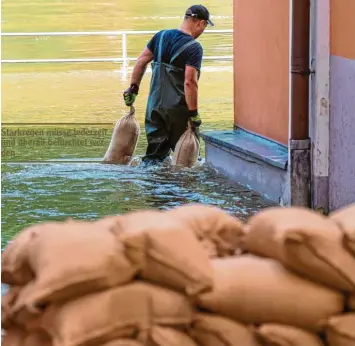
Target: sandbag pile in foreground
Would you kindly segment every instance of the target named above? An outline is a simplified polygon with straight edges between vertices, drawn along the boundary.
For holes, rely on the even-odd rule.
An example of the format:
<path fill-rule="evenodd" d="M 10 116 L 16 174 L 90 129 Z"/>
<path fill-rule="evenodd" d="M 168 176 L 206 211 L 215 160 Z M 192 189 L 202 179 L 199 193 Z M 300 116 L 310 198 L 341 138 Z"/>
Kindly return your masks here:
<path fill-rule="evenodd" d="M 355 346 L 355 204 L 325 217 L 307 209 L 274 207 L 259 212 L 245 224 L 217 208 L 203 205 L 187 205 L 168 211 L 143 211 L 108 217 L 93 222 L 85 221 L 48 222 L 32 226 L 20 232 L 2 253 L 2 282 L 9 285 L 9 290 L 2 300 L 2 328 L 6 331 L 2 341 L 4 346 L 265 346 Z"/>

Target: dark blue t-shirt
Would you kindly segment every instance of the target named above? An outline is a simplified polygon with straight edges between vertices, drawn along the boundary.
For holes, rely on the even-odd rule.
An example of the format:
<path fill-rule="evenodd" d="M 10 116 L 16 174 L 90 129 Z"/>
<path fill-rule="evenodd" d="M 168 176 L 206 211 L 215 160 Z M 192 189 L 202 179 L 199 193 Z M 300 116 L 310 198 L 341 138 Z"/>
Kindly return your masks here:
<path fill-rule="evenodd" d="M 170 63 L 171 58 L 183 45 L 192 40 L 194 40 L 192 36 L 181 31 L 176 29 L 169 30 L 164 30 L 165 32 L 162 45 L 162 62 L 166 63 Z M 174 60 L 173 65 L 179 68 L 185 69 L 185 66 L 188 65 L 194 67 L 200 72 L 203 53 L 202 45 L 199 42 L 195 41 L 195 43 L 189 46 Z M 161 35 L 163 31 L 159 31 L 161 32 L 156 33 L 147 45 L 147 48 L 153 53 L 154 57 L 154 61 L 157 61 L 158 55 L 158 47 Z"/>

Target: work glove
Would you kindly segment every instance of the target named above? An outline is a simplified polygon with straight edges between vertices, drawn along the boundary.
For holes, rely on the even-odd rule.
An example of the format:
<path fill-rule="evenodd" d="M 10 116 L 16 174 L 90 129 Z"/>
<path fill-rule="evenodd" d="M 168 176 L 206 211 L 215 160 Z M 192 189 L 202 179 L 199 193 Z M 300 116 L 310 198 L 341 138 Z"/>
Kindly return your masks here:
<path fill-rule="evenodd" d="M 128 89 L 124 91 L 123 96 L 126 106 L 131 106 L 134 104 L 137 94 L 138 96 L 139 87 L 135 84 L 131 84 L 131 85 Z"/>
<path fill-rule="evenodd" d="M 200 134 L 199 130 L 199 126 L 203 123 L 202 122 L 197 110 L 193 110 L 195 111 L 189 111 L 190 115 L 189 119 L 191 127 L 192 130 L 198 139 L 199 139 Z"/>

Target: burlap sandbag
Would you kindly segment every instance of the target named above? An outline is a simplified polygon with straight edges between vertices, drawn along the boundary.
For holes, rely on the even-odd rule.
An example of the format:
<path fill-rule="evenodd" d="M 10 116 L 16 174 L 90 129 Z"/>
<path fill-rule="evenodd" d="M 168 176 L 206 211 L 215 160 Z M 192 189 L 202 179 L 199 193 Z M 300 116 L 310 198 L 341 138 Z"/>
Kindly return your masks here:
<path fill-rule="evenodd" d="M 326 331 L 326 335 L 327 341 L 329 346 L 355 346 L 355 313 L 349 313 L 344 315 L 336 316 L 330 318 L 327 324 Z"/>
<path fill-rule="evenodd" d="M 43 320 L 43 325 L 45 329 L 52 337 L 55 346 L 94 346 L 103 344 L 121 338 L 134 338 L 144 343 L 147 338 L 147 334 L 151 324 L 150 317 L 150 299 L 148 294 L 144 294 L 141 290 L 137 289 L 131 285 L 128 285 L 106 290 L 102 292 L 90 294 L 61 304 L 55 303 L 46 310 Z"/>
<path fill-rule="evenodd" d="M 200 346 L 229 346 L 233 345 L 250 346 L 257 346 L 259 345 L 252 332 L 247 326 L 224 317 L 217 315 L 202 313 L 196 316 L 189 334 Z"/>
<path fill-rule="evenodd" d="M 1 346 L 52 346 L 52 342 L 50 336 L 43 332 L 29 333 L 18 327 L 13 327 L 5 332 L 5 334 L 2 338 Z"/>
<path fill-rule="evenodd" d="M 345 298 L 342 294 L 327 287 L 302 278 L 288 271 L 275 260 L 262 258 L 251 255 L 244 255 L 234 258 L 212 259 L 215 275 L 214 291 L 198 296 L 198 305 L 207 310 L 236 320 L 246 324 L 255 323 L 275 323 L 286 324 L 315 331 L 319 331 L 322 327 L 321 322 L 343 310 Z"/>
<path fill-rule="evenodd" d="M 28 261 L 30 267 L 36 275 L 34 282 L 34 289 L 21 301 L 23 305 L 18 305 L 16 310 L 26 309 L 32 313 L 50 302 L 63 299 L 71 299 L 82 295 L 129 282 L 138 271 L 125 256 L 123 246 L 118 242 L 116 237 L 109 230 L 101 228 L 99 222 L 76 221 L 67 221 L 62 223 L 38 224 L 39 228 L 45 228 L 38 236 L 34 238 L 28 252 Z"/>
<path fill-rule="evenodd" d="M 112 342 L 106 343 L 103 345 L 99 345 L 102 346 L 146 346 L 141 343 L 135 340 L 129 339 L 119 339 L 121 340 L 110 341 Z"/>
<path fill-rule="evenodd" d="M 292 326 L 276 324 L 265 324 L 255 330 L 258 338 L 261 342 L 263 346 L 323 346 L 323 343 L 317 334 L 306 331 Z"/>
<path fill-rule="evenodd" d="M 118 215 L 108 215 L 94 221 L 91 222 L 99 227 L 97 229 L 110 230 L 115 228 L 120 216 Z"/>
<path fill-rule="evenodd" d="M 16 300 L 11 308 L 10 312 L 11 320 L 22 328 L 28 332 L 36 332 L 42 330 L 42 320 L 45 307 L 37 306 L 34 310 L 27 308 L 27 302 L 31 300 L 33 295 L 36 289 L 35 282 L 31 282 L 22 287 L 18 295 Z"/>
<path fill-rule="evenodd" d="M 2 336 L 1 341 L 1 345 L 4 346 L 23 346 L 25 340 L 27 336 L 27 334 L 25 331 L 18 327 L 14 326 L 6 330 L 5 335 Z"/>
<path fill-rule="evenodd" d="M 355 203 L 348 206 L 340 209 L 331 213 L 329 217 L 338 224 L 344 235 L 344 242 L 347 247 L 355 254 Z"/>
<path fill-rule="evenodd" d="M 347 306 L 350 311 L 355 311 L 355 294 L 351 296 L 348 299 Z"/>
<path fill-rule="evenodd" d="M 146 346 L 199 346 L 187 335 L 180 331 L 167 327 L 154 326 L 151 331 L 149 340 Z"/>
<path fill-rule="evenodd" d="M 29 265 L 28 260 L 28 251 L 33 241 L 42 230 L 56 223 L 52 222 L 47 222 L 40 225 L 36 225 L 28 227 L 17 234 L 7 245 L 1 255 L 1 282 L 10 285 L 23 285 L 29 282 L 34 278 L 34 274 Z"/>
<path fill-rule="evenodd" d="M 49 335 L 43 332 L 37 332 L 35 333 L 29 333 L 24 341 L 24 345 L 23 343 L 22 346 L 52 346 L 52 341 Z"/>
<path fill-rule="evenodd" d="M 169 210 L 168 213 L 177 217 L 187 223 L 190 228 L 194 231 L 199 240 L 209 239 L 216 245 L 218 256 L 221 257 L 235 254 L 236 250 L 240 247 L 241 240 L 243 233 L 243 223 L 236 218 L 223 211 L 219 208 L 213 206 L 200 204 L 189 204 Z"/>
<path fill-rule="evenodd" d="M 172 159 L 172 166 L 179 167 L 191 167 L 195 165 L 197 161 L 199 153 L 200 147 L 199 141 L 189 125 L 188 129 L 182 134 L 180 138 L 175 147 Z"/>
<path fill-rule="evenodd" d="M 14 286 L 9 288 L 7 292 L 2 296 L 1 303 L 1 326 L 6 329 L 12 326 L 13 326 L 14 322 L 12 316 L 12 310 L 20 292 L 22 287 L 20 286 Z"/>
<path fill-rule="evenodd" d="M 130 112 L 117 121 L 111 139 L 109 146 L 105 154 L 103 161 L 106 163 L 124 164 L 128 164 L 131 160 L 134 154 L 139 137 L 140 131 L 140 126 L 135 116 L 135 111 L 134 107 L 131 107 Z"/>
<path fill-rule="evenodd" d="M 213 241 L 207 238 L 200 240 L 200 243 L 207 254 L 209 258 L 215 258 L 219 257 L 217 247 Z"/>
<path fill-rule="evenodd" d="M 151 301 L 150 305 L 151 307 L 151 319 L 154 324 L 172 326 L 187 326 L 191 324 L 194 314 L 193 304 L 182 294 L 178 292 L 141 281 L 137 281 L 128 285 L 133 287 L 138 291 L 140 291 L 144 294 L 149 296 Z"/>
<path fill-rule="evenodd" d="M 186 224 L 169 214 L 153 210 L 151 211 L 141 211 L 128 213 L 120 217 L 115 231 L 119 240 L 124 244 L 127 257 L 141 269 L 140 276 L 148 281 L 183 291 L 189 295 L 197 294 L 197 293 L 210 290 L 213 284 L 213 275 L 210 260 L 206 252 L 199 242 L 193 231 L 188 228 Z"/>
<path fill-rule="evenodd" d="M 294 207 L 290 208 L 274 207 L 262 211 L 250 218 L 244 243 L 244 249 L 254 254 L 276 259 L 292 270 L 313 280 L 340 290 L 355 291 L 355 257 L 343 245 L 343 235 L 336 223 L 328 218 L 308 209 Z"/>

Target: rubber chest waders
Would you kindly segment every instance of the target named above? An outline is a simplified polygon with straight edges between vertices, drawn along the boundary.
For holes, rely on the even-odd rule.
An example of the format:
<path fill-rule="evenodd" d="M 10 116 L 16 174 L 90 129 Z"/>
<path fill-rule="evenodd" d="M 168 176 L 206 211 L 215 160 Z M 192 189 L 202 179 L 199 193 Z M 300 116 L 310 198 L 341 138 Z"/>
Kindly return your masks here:
<path fill-rule="evenodd" d="M 158 56 L 156 62 L 152 62 L 152 75 L 149 95 L 146 112 L 145 125 L 146 133 L 148 144 L 147 151 L 143 161 L 152 160 L 162 160 L 167 157 L 174 148 L 180 137 L 186 129 L 189 116 L 188 109 L 185 98 L 184 85 L 185 70 L 176 67 L 172 65 L 175 59 L 187 48 L 192 45 L 198 43 L 193 39 L 180 48 L 172 57 L 169 64 L 162 62 L 162 48 L 164 40 L 165 31 L 163 31 L 160 38 L 158 48 Z"/>

